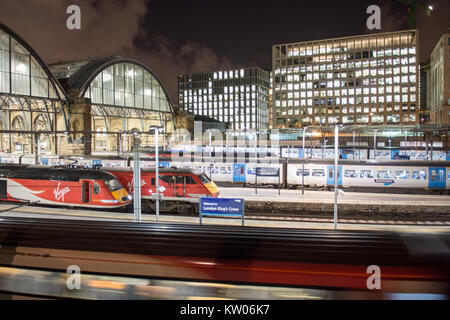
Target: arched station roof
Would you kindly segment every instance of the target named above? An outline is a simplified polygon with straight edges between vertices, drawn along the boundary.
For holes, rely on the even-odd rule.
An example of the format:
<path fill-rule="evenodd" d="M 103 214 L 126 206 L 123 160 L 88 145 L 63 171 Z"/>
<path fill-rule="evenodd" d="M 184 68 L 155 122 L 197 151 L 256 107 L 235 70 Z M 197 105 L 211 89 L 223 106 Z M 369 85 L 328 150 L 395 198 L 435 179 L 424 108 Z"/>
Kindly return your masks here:
<path fill-rule="evenodd" d="M 120 56 L 110 56 L 112 57 L 93 58 L 50 65 L 50 68 L 55 76 L 61 83 L 68 93 L 72 90 L 78 90 L 78 97 L 85 97 L 90 98 L 93 104 L 99 105 L 138 109 L 145 111 L 165 112 L 173 114 L 173 107 L 168 94 L 160 80 L 148 67 L 137 61 L 124 58 Z"/>
<path fill-rule="evenodd" d="M 0 87 L 0 93 L 33 97 L 40 98 L 46 98 L 64 100 L 68 101 L 68 96 L 49 68 L 31 46 L 18 35 L 6 26 L 0 23 L 0 72 L 3 76 L 0 80 L 6 83 Z M 31 85 L 23 86 L 22 84 L 27 82 L 26 77 L 32 80 L 29 81 Z"/>

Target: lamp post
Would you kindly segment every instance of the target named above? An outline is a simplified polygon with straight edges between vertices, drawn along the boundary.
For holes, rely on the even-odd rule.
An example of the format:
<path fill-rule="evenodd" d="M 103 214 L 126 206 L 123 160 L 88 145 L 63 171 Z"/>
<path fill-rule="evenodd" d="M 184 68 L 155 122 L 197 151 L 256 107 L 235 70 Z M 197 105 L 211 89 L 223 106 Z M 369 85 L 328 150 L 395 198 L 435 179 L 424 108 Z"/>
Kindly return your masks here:
<path fill-rule="evenodd" d="M 376 161 L 376 134 L 378 130 L 374 130 L 374 158 Z"/>
<path fill-rule="evenodd" d="M 334 229 L 337 230 L 338 207 L 337 203 L 338 193 L 338 157 L 339 151 L 338 147 L 339 139 L 339 124 L 335 122 L 335 153 L 334 174 Z"/>
<path fill-rule="evenodd" d="M 305 150 L 305 141 L 306 131 L 308 127 L 304 127 L 303 129 L 302 144 L 303 153 L 302 170 L 302 195 L 304 195 L 304 177 L 305 173 L 304 169 L 304 165 L 306 157 Z"/>
<path fill-rule="evenodd" d="M 405 157 L 407 153 L 407 151 L 406 153 L 407 147 L 407 135 L 408 131 L 405 131 L 405 143 L 404 148 L 405 146 L 404 152 Z"/>
<path fill-rule="evenodd" d="M 133 145 L 133 155 L 134 159 L 133 176 L 133 188 L 134 214 L 135 222 L 141 222 L 141 176 L 140 159 L 140 155 L 139 151 L 140 147 L 140 139 L 137 133 L 138 132 L 134 132 Z"/>
<path fill-rule="evenodd" d="M 156 222 L 159 222 L 159 191 L 160 193 L 159 186 L 159 130 L 163 131 L 163 127 L 156 127 L 152 126 L 151 125 L 150 130 L 154 130 L 155 134 L 155 159 L 156 163 L 155 174 L 155 179 L 156 199 Z"/>

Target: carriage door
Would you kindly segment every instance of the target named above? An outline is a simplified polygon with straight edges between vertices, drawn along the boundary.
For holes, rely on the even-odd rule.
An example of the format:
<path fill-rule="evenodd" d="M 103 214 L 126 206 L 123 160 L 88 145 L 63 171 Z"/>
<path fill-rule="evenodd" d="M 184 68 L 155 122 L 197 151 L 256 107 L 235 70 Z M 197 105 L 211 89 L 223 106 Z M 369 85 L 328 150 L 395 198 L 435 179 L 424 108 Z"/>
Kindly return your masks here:
<path fill-rule="evenodd" d="M 82 202 L 85 203 L 90 203 L 91 201 L 91 182 L 86 180 L 83 180 L 82 183 Z"/>
<path fill-rule="evenodd" d="M 233 182 L 238 182 L 245 183 L 246 181 L 246 175 L 245 164 L 233 164 Z"/>
<path fill-rule="evenodd" d="M 445 177 L 446 179 L 445 172 L 445 168 L 431 167 L 429 169 L 429 188 L 434 189 L 445 189 L 446 187 L 446 182 Z"/>
<path fill-rule="evenodd" d="M 186 177 L 184 176 L 176 176 L 175 195 L 175 197 L 185 197 L 186 187 L 186 183 L 185 185 L 186 179 Z"/>
<path fill-rule="evenodd" d="M 0 180 L 0 200 L 2 199 L 6 199 L 7 197 L 7 182 L 6 178 L 5 180 L 1 179 L 3 180 Z"/>
<path fill-rule="evenodd" d="M 334 165 L 332 166 L 327 166 L 327 185 L 330 186 L 334 186 Z M 337 182 L 338 186 L 342 186 L 342 166 L 338 166 L 338 171 Z"/>

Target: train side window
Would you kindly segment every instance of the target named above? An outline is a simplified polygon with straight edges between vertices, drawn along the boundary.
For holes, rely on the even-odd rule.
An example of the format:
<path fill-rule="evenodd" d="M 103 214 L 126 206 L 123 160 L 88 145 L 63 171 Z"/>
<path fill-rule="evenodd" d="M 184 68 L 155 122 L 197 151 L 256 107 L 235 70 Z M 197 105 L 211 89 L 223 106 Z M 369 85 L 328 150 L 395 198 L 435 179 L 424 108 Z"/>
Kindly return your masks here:
<path fill-rule="evenodd" d="M 392 172 L 389 170 L 381 170 L 377 171 L 377 178 L 392 178 Z"/>
<path fill-rule="evenodd" d="M 305 170 L 300 169 L 298 170 L 297 171 L 297 176 L 309 176 L 310 174 L 310 173 L 309 169 L 305 169 Z"/>
<path fill-rule="evenodd" d="M 344 177 L 349 178 L 357 178 L 358 176 L 358 174 L 356 170 L 345 170 L 344 173 Z"/>
<path fill-rule="evenodd" d="M 450 169 L 448 169 L 448 180 L 450 180 Z"/>
<path fill-rule="evenodd" d="M 94 182 L 93 189 L 93 193 L 95 194 L 99 194 L 100 192 L 100 187 L 98 183 L 96 182 Z"/>
<path fill-rule="evenodd" d="M 186 176 L 186 184 L 196 184 L 196 181 L 192 178 L 194 177 L 188 176 Z"/>
<path fill-rule="evenodd" d="M 176 184 L 184 184 L 184 176 L 176 176 Z"/>
<path fill-rule="evenodd" d="M 412 171 L 412 179 L 419 180 L 426 180 L 427 178 L 426 170 L 419 170 L 417 171 Z"/>
<path fill-rule="evenodd" d="M 322 177 L 325 176 L 325 172 L 324 169 L 313 169 L 312 176 L 318 177 Z"/>
<path fill-rule="evenodd" d="M 151 185 L 154 186 L 155 184 L 155 178 L 151 178 Z"/>
<path fill-rule="evenodd" d="M 360 178 L 374 178 L 374 175 L 373 170 L 361 170 L 360 174 Z"/>
<path fill-rule="evenodd" d="M 172 176 L 166 175 L 162 175 L 161 177 L 160 175 L 160 180 L 161 180 L 166 183 L 169 184 L 173 183 L 172 182 Z"/>
<path fill-rule="evenodd" d="M 394 174 L 394 178 L 397 179 L 408 179 L 409 177 L 409 171 L 403 170 L 399 171 L 395 171 Z"/>

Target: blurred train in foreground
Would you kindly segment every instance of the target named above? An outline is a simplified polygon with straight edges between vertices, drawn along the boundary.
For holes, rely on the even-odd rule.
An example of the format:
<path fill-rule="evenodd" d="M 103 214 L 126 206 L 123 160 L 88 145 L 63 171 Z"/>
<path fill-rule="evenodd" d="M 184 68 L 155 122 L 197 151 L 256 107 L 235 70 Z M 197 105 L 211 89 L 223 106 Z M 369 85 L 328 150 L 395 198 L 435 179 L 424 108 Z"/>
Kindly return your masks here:
<path fill-rule="evenodd" d="M 131 197 L 117 179 L 111 174 L 97 170 L 86 169 L 55 168 L 43 166 L 9 164 L 0 164 L 0 201 L 20 202 L 47 205 L 74 207 L 101 208 L 116 208 L 125 206 L 131 203 Z"/>
<path fill-rule="evenodd" d="M 219 194 L 219 190 L 215 183 L 208 178 L 204 173 L 190 169 L 162 168 L 159 171 L 159 179 L 160 195 L 164 201 L 161 204 L 161 211 L 171 211 L 180 212 L 196 210 L 197 206 L 193 203 L 198 203 L 198 199 L 204 197 L 217 197 Z M 156 186 L 155 179 L 156 173 L 154 168 L 143 168 L 141 171 L 141 196 L 142 202 L 146 207 L 142 208 L 146 211 L 149 209 L 155 209 Z M 114 175 L 122 185 L 126 188 L 129 193 L 133 194 L 134 190 L 133 185 L 133 169 L 124 167 L 103 167 L 102 170 Z"/>
<path fill-rule="evenodd" d="M 338 231 L 219 226 L 135 223 L 103 221 L 86 221 L 4 217 L 0 221 L 0 257 L 0 289 L 1 293 L 37 297 L 95 299 L 249 299 L 450 299 L 449 234 L 415 234 L 374 231 Z M 82 272 L 78 279 L 81 290 L 71 290 L 76 284 L 73 266 Z"/>

